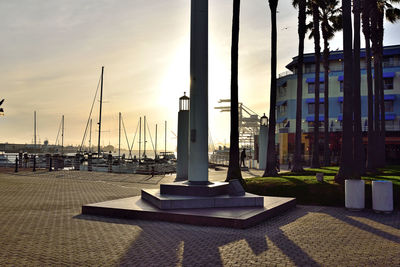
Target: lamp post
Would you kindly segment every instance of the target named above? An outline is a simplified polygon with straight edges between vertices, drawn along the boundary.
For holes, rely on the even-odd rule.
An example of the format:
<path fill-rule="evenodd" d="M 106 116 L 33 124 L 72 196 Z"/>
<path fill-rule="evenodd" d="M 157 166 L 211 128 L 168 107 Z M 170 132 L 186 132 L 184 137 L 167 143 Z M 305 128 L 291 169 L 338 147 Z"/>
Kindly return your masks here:
<path fill-rule="evenodd" d="M 264 170 L 265 170 L 266 166 L 267 159 L 268 139 L 268 119 L 265 114 L 260 118 L 260 123 L 259 142 L 259 169 Z"/>
<path fill-rule="evenodd" d="M 177 170 L 176 181 L 188 180 L 188 173 L 189 151 L 189 116 L 190 98 L 187 96 L 185 91 L 183 96 L 179 98 L 178 126 L 178 131 L 177 164 Z"/>

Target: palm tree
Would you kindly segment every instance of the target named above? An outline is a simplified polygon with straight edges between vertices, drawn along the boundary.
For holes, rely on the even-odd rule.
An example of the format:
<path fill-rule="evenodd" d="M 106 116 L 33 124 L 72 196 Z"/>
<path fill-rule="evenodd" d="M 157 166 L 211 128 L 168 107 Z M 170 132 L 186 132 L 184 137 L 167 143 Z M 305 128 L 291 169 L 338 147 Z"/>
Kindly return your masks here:
<path fill-rule="evenodd" d="M 380 128 L 380 103 L 379 99 L 381 90 L 379 80 L 380 80 L 379 71 L 379 66 L 381 61 L 380 57 L 379 44 L 378 24 L 379 16 L 378 1 L 374 0 L 371 4 L 370 16 L 371 22 L 370 26 L 371 28 L 371 32 L 372 50 L 374 61 L 374 104 L 374 129 L 376 161 L 375 162 L 377 168 L 381 165 L 379 162 L 381 158 L 382 150 L 380 137 L 381 133 Z"/>
<path fill-rule="evenodd" d="M 320 2 L 321 8 L 321 29 L 323 40 L 324 45 L 323 56 L 324 78 L 324 95 L 325 99 L 324 104 L 324 165 L 329 167 L 330 163 L 329 136 L 329 70 L 329 41 L 334 37 L 334 33 L 342 29 L 341 20 L 341 14 L 338 0 L 325 0 Z"/>
<path fill-rule="evenodd" d="M 299 7 L 298 25 L 299 47 L 298 50 L 297 75 L 297 88 L 296 111 L 296 124 L 295 145 L 294 164 L 292 170 L 294 172 L 300 172 L 304 171 L 302 166 L 301 153 L 301 134 L 302 112 L 302 93 L 303 73 L 304 51 L 304 42 L 306 30 L 306 0 L 294 0 L 292 3 L 294 7 Z"/>
<path fill-rule="evenodd" d="M 353 140 L 352 117 L 353 113 L 352 108 L 352 81 L 351 81 L 353 72 L 352 65 L 353 56 L 352 55 L 352 33 L 351 10 L 351 1 L 347 0 L 342 0 L 343 29 L 343 42 L 344 64 L 344 84 L 343 89 L 344 93 L 343 106 L 343 125 L 342 142 L 340 166 L 338 174 L 335 177 L 335 181 L 342 184 L 344 183 L 344 179 L 353 177 Z"/>
<path fill-rule="evenodd" d="M 370 19 L 371 1 L 366 0 L 362 0 L 362 28 L 365 40 L 366 60 L 367 83 L 368 99 L 368 136 L 367 159 L 367 170 L 370 172 L 376 172 L 375 161 L 376 161 L 375 156 L 375 134 L 373 121 L 373 98 L 372 79 L 371 58 L 370 37 L 371 33 L 370 28 Z"/>
<path fill-rule="evenodd" d="M 384 97 L 383 74 L 382 62 L 383 60 L 383 52 L 384 20 L 385 16 L 389 22 L 393 23 L 400 19 L 400 10 L 392 5 L 392 3 L 400 3 L 400 0 L 378 0 L 377 3 L 374 14 L 377 19 L 376 25 L 377 35 L 378 40 L 377 41 L 377 53 L 379 53 L 377 65 L 379 74 L 378 78 L 379 88 L 378 86 L 379 92 L 380 124 L 379 141 L 379 147 L 378 151 L 380 154 L 379 161 L 378 163 L 380 167 L 385 167 L 385 134 L 385 114 Z"/>
<path fill-rule="evenodd" d="M 354 168 L 355 172 L 354 175 L 358 177 L 362 177 L 360 175 L 365 173 L 365 161 L 363 145 L 362 140 L 361 107 L 361 90 L 360 55 L 360 19 L 361 5 L 360 0 L 353 0 L 354 28 L 354 62 L 353 66 L 354 70 L 353 75 L 353 101 L 354 123 L 354 151 L 353 156 L 356 167 Z"/>
<path fill-rule="evenodd" d="M 231 54 L 231 119 L 230 145 L 229 158 L 229 164 L 227 176 L 226 181 L 234 179 L 239 179 L 244 186 L 244 181 L 242 177 L 241 172 L 239 160 L 239 127 L 238 123 L 239 119 L 238 94 L 238 54 L 239 32 L 240 3 L 240 0 L 234 0 L 233 3 L 232 35 Z"/>
<path fill-rule="evenodd" d="M 276 167 L 275 136 L 276 120 L 276 82 L 277 49 L 277 35 L 276 16 L 277 10 L 278 0 L 268 0 L 271 13 L 271 71 L 270 104 L 269 123 L 268 138 L 267 161 L 267 165 L 263 177 L 272 176 L 276 176 L 278 175 Z"/>
<path fill-rule="evenodd" d="M 313 29 L 312 33 L 314 38 L 315 64 L 315 79 L 314 88 L 315 101 L 314 124 L 314 140 L 312 157 L 311 168 L 320 168 L 319 155 L 319 104 L 320 98 L 319 100 L 320 74 L 320 59 L 321 55 L 320 50 L 320 28 L 319 6 L 317 0 L 311 0 L 311 8 L 313 20 L 312 25 L 313 25 Z"/>

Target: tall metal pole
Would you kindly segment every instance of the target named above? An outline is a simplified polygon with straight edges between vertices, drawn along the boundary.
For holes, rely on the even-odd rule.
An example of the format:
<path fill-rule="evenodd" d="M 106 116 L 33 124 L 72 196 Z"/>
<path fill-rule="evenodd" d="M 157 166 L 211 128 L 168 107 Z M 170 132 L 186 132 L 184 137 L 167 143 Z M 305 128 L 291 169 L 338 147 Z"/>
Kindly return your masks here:
<path fill-rule="evenodd" d="M 140 116 L 139 131 L 139 162 L 140 164 L 141 154 L 141 131 L 142 119 Z"/>
<path fill-rule="evenodd" d="M 89 142 L 89 152 L 91 152 L 91 146 L 92 132 L 92 119 L 90 119 L 90 127 Z"/>
<path fill-rule="evenodd" d="M 62 115 L 62 136 L 61 134 L 62 140 L 62 146 L 61 153 L 63 154 L 64 151 L 63 150 L 64 134 L 64 115 Z"/>
<path fill-rule="evenodd" d="M 165 149 L 164 153 L 165 151 L 164 157 L 166 157 L 167 145 L 167 121 L 165 121 Z"/>
<path fill-rule="evenodd" d="M 156 160 L 157 154 L 157 125 L 156 123 L 155 132 L 155 149 L 154 153 L 155 153 L 154 157 Z"/>
<path fill-rule="evenodd" d="M 190 126 L 189 162 L 188 177 L 190 183 L 204 184 L 208 183 L 208 0 L 191 0 L 191 21 L 190 44 L 190 118 L 189 122 Z"/>
<path fill-rule="evenodd" d="M 121 112 L 119 112 L 119 142 L 118 155 L 119 160 L 120 158 L 120 151 L 121 135 Z"/>
<path fill-rule="evenodd" d="M 144 132 L 144 149 L 143 156 L 146 157 L 146 141 L 147 143 L 146 138 L 146 116 L 144 116 L 144 126 L 143 124 Z"/>
<path fill-rule="evenodd" d="M 103 82 L 104 66 L 102 66 L 101 79 L 101 84 L 100 101 L 99 119 L 98 126 L 99 124 L 99 127 L 98 132 L 99 130 L 98 137 L 98 159 L 100 156 L 101 150 L 100 146 L 101 136 L 101 121 L 102 109 L 102 105 L 103 87 Z"/>

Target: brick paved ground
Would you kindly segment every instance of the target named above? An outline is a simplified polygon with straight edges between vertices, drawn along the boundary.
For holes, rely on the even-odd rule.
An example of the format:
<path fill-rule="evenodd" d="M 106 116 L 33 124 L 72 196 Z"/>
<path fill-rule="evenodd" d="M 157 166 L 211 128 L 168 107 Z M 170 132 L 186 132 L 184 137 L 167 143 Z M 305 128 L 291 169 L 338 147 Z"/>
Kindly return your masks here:
<path fill-rule="evenodd" d="M 141 188 L 158 188 L 158 183 L 174 181 L 172 176 L 155 177 L 66 171 L 49 173 L 41 172 L 0 173 L 0 265 L 20 266 L 24 265 L 57 266 L 107 266 L 111 265 L 134 266 L 280 266 L 288 265 L 321 266 L 400 266 L 400 211 L 388 215 L 375 214 L 371 211 L 359 212 L 349 212 L 342 208 L 334 208 L 302 206 L 247 230 L 194 226 L 161 222 L 114 219 L 79 215 L 82 204 L 138 195 Z M 212 174 L 213 179 L 225 176 Z"/>

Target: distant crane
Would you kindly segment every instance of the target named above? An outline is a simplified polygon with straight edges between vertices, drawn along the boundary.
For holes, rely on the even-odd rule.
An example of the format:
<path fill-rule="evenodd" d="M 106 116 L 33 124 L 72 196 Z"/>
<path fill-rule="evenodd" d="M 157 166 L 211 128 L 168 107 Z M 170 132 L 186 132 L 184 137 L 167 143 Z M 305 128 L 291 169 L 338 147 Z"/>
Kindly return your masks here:
<path fill-rule="evenodd" d="M 251 147 L 253 146 L 253 139 L 255 134 L 258 134 L 259 130 L 259 122 L 260 118 L 258 114 L 242 103 L 239 103 L 239 141 L 242 146 L 246 146 Z M 230 112 L 230 105 L 228 106 L 218 106 L 214 108 L 217 109 L 221 112 Z M 230 103 L 230 99 L 220 99 L 218 103 Z"/>

